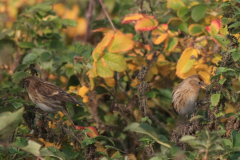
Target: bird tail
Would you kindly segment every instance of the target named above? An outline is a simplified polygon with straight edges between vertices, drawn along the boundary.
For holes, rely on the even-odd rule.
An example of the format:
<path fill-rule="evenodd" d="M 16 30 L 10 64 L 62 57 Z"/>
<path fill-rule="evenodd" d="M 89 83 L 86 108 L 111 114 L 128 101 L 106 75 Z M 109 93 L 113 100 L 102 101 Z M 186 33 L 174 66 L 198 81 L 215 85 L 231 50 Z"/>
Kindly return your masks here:
<path fill-rule="evenodd" d="M 61 111 L 65 114 L 63 115 L 66 115 L 67 116 L 70 122 L 74 129 L 76 129 L 74 124 L 71 118 L 68 113 L 68 111 L 64 109 L 64 110 Z"/>

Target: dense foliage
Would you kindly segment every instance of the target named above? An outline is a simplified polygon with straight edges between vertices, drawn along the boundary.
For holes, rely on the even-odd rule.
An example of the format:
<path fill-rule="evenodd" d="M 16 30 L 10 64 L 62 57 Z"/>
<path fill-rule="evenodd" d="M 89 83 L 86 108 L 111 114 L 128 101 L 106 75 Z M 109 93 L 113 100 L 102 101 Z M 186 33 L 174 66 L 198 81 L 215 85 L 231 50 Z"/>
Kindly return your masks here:
<path fill-rule="evenodd" d="M 0 2 L 0 68 L 0 159 L 125 159 L 149 159 L 154 160 L 177 159 L 218 159 L 237 160 L 240 155 L 239 87 L 240 69 L 239 39 L 240 25 L 240 1 L 188 0 L 115 0 L 47 1 L 5 0 Z M 67 104 L 68 111 L 76 126 L 76 130 L 72 128 L 67 118 L 60 112 L 43 117 L 42 111 L 38 110 L 28 97 L 23 85 L 24 78 L 32 75 L 37 76 L 62 88 L 79 100 L 84 103 L 84 107 L 71 104 Z M 174 87 L 184 79 L 193 74 L 199 74 L 209 86 L 206 90 L 201 92 L 199 108 L 186 122 L 180 122 L 179 118 L 171 108 L 171 93 Z"/>

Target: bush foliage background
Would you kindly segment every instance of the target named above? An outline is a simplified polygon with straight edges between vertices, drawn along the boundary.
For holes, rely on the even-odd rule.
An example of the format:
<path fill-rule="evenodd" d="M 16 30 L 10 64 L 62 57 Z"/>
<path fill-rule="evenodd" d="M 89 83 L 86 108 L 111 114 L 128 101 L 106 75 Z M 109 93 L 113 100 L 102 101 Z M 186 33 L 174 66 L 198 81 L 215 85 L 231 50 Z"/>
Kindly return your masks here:
<path fill-rule="evenodd" d="M 172 159 L 238 159 L 240 155 L 239 128 L 240 124 L 239 117 L 239 61 L 240 55 L 238 50 L 240 1 L 236 0 L 228 1 L 203 0 L 199 1 L 175 0 L 136 0 L 132 1 L 124 0 L 83 0 L 79 1 L 3 0 L 0 4 L 0 17 L 1 21 L 0 30 L 0 113 L 0 159 L 149 159 L 153 160 Z M 77 127 L 77 131 L 72 129 L 66 117 L 62 113 L 50 114 L 47 118 L 43 118 L 41 113 L 29 99 L 23 87 L 23 78 L 34 75 L 51 82 L 64 89 L 85 104 L 83 108 L 71 104 L 67 106 L 69 113 Z M 180 124 L 177 117 L 171 107 L 171 93 L 174 87 L 184 79 L 193 74 L 199 74 L 209 86 L 201 95 L 200 107 L 188 122 Z"/>

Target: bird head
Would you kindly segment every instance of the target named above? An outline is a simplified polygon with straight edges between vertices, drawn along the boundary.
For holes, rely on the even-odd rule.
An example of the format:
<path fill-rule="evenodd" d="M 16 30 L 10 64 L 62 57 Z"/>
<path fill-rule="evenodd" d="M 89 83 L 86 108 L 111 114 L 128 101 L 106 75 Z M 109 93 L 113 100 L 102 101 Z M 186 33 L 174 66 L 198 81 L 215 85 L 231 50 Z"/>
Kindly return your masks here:
<path fill-rule="evenodd" d="M 189 82 L 192 86 L 201 89 L 199 88 L 204 88 L 205 90 L 208 85 L 205 83 L 204 82 L 202 78 L 200 77 L 202 76 L 197 75 L 193 75 L 187 78 Z"/>

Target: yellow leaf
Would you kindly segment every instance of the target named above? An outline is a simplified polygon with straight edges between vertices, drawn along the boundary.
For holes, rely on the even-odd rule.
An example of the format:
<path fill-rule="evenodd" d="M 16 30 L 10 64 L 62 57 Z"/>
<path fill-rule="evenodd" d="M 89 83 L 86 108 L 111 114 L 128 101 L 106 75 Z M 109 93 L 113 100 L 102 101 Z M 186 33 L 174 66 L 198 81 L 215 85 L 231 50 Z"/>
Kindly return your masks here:
<path fill-rule="evenodd" d="M 115 87 L 115 79 L 113 78 L 104 78 L 106 84 L 110 87 Z"/>
<path fill-rule="evenodd" d="M 204 71 L 199 71 L 198 74 L 199 75 L 201 76 L 203 80 L 206 84 L 210 84 L 211 83 L 210 80 L 210 74 L 208 72 Z"/>
<path fill-rule="evenodd" d="M 222 56 L 219 54 L 214 54 L 214 58 L 210 61 L 212 61 L 212 63 L 218 64 L 218 62 L 222 60 Z"/>
<path fill-rule="evenodd" d="M 85 94 L 90 90 L 85 86 L 81 86 L 83 87 L 79 88 L 77 94 L 81 96 L 81 97 L 85 96 Z"/>
<path fill-rule="evenodd" d="M 158 28 L 153 30 L 152 33 L 153 37 L 152 39 L 153 43 L 157 45 L 161 43 L 167 38 L 168 34 L 167 29 L 168 31 L 168 25 L 166 24 L 161 24 Z"/>
<path fill-rule="evenodd" d="M 142 117 L 142 112 L 139 111 L 139 109 L 135 109 L 133 112 L 133 114 L 137 122 L 141 122 L 141 120 L 143 116 Z"/>
<path fill-rule="evenodd" d="M 87 103 L 89 100 L 88 96 L 83 96 L 83 103 Z"/>
<path fill-rule="evenodd" d="M 90 85 L 90 89 L 93 90 L 95 85 L 94 82 L 93 78 L 91 78 L 89 77 L 91 87 Z"/>
<path fill-rule="evenodd" d="M 77 88 L 77 86 L 69 86 L 69 92 L 72 92 L 76 90 Z"/>
<path fill-rule="evenodd" d="M 104 50 L 106 46 L 110 43 L 114 36 L 114 34 L 112 33 L 106 33 L 104 37 L 100 43 L 98 43 L 98 44 L 94 50 L 93 49 L 92 55 L 94 60 L 96 61 L 100 58 L 102 57 L 103 53 Z"/>
<path fill-rule="evenodd" d="M 185 79 L 192 75 L 196 75 L 197 73 L 194 67 L 192 67 L 187 73 L 183 74 L 176 75 L 179 77 L 183 79 Z"/>
<path fill-rule="evenodd" d="M 53 7 L 54 10 L 60 18 L 61 17 L 65 14 L 65 6 L 61 3 L 56 3 L 58 4 L 54 4 Z"/>
<path fill-rule="evenodd" d="M 144 17 L 144 14 L 136 13 L 132 14 L 130 14 L 126 15 L 121 23 L 124 24 L 129 23 L 133 21 L 136 21 Z"/>
<path fill-rule="evenodd" d="M 53 143 L 48 142 L 43 139 L 44 138 L 39 138 L 38 140 L 44 144 L 44 147 L 55 147 L 59 149 L 61 148 L 61 144 L 57 145 L 56 145 Z"/>
<path fill-rule="evenodd" d="M 167 8 L 171 8 L 176 10 L 180 8 L 181 7 L 185 6 L 185 4 L 180 0 L 168 0 L 167 3 Z"/>
<path fill-rule="evenodd" d="M 178 59 L 177 68 L 176 74 L 178 75 L 187 73 L 192 67 L 194 64 L 196 58 L 198 57 L 197 50 L 191 47 L 187 48 L 186 48 L 182 54 L 179 60 Z"/>
<path fill-rule="evenodd" d="M 135 44 L 133 40 L 132 40 L 127 36 L 119 31 L 119 32 L 116 33 L 112 41 L 111 42 L 108 46 L 108 48 L 109 52 L 113 53 L 124 52 L 128 51 L 132 49 L 133 49 L 134 45 Z"/>
<path fill-rule="evenodd" d="M 193 67 L 197 70 L 195 71 L 198 71 L 203 70 L 208 72 L 208 65 L 206 64 L 198 64 Z"/>
<path fill-rule="evenodd" d="M 149 31 L 154 29 L 157 28 L 158 24 L 158 21 L 152 18 L 148 17 L 143 17 L 145 18 L 142 18 L 135 23 L 135 30 L 138 31 Z"/>
<path fill-rule="evenodd" d="M 130 153 L 129 155 L 128 153 L 128 158 L 126 159 L 131 160 L 137 160 L 136 156 L 132 153 Z"/>

